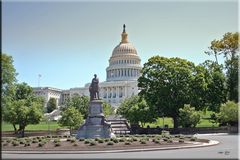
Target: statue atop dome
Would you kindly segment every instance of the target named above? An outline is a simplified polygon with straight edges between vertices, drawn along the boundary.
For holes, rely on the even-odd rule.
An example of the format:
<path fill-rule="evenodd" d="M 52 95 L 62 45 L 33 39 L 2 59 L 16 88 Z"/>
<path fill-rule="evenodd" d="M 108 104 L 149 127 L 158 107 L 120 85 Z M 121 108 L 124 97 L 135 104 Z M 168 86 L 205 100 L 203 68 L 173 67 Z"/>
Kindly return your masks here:
<path fill-rule="evenodd" d="M 124 23 L 123 27 L 123 31 L 121 35 L 122 37 L 121 43 L 128 43 L 128 36 L 127 38 L 128 35 L 125 30 L 126 26 Z"/>
<path fill-rule="evenodd" d="M 94 74 L 94 78 L 92 80 L 91 84 L 89 88 L 90 96 L 90 101 L 94 100 L 95 99 L 99 99 L 99 79 L 98 79 L 96 74 Z"/>

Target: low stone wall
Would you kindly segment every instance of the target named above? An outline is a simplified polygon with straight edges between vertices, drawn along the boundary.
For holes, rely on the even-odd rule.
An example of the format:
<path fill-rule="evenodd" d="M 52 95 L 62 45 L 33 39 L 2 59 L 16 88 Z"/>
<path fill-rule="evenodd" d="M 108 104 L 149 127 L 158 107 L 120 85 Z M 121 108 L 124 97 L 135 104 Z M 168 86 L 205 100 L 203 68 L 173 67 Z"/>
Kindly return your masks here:
<path fill-rule="evenodd" d="M 40 136 L 55 135 L 70 135 L 70 133 L 69 129 L 59 129 L 55 131 L 46 131 L 48 130 L 44 131 L 46 130 L 42 131 L 25 131 L 25 137 L 32 136 Z M 12 131 L 3 131 L 1 133 L 3 138 L 4 137 L 16 137 L 19 136 Z"/>
<path fill-rule="evenodd" d="M 165 128 L 164 130 L 168 131 L 172 134 L 194 134 L 198 133 L 198 134 L 215 133 L 238 133 L 238 127 L 234 127 L 230 126 L 232 127 L 219 127 L 215 128 L 211 127 L 207 127 L 189 128 L 180 128 L 176 129 L 172 128 Z M 164 128 L 157 127 L 159 128 L 143 128 L 134 126 L 134 127 L 131 128 L 132 132 L 132 134 L 160 134 L 163 129 Z"/>

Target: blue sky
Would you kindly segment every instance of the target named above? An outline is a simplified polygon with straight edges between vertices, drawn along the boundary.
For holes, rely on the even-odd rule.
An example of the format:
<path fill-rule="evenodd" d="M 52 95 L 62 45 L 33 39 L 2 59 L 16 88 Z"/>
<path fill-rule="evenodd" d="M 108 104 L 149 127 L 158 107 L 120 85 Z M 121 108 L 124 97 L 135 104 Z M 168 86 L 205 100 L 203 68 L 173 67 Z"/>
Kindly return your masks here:
<path fill-rule="evenodd" d="M 85 83 L 89 83 L 96 72 L 101 82 L 106 80 L 106 74 L 105 70 L 114 47 L 119 44 L 122 30 L 122 25 L 126 23 L 126 30 L 128 34 L 129 40 L 135 47 L 142 61 L 142 66 L 151 56 L 158 55 L 168 57 L 178 57 L 183 58 L 198 64 L 208 59 L 215 59 L 204 54 L 212 40 L 222 38 L 223 34 L 227 32 L 236 32 L 238 29 L 238 0 L 222 1 L 179 1 L 175 0 L 167 1 L 153 1 L 149 2 L 145 1 L 139 2 L 127 1 L 121 2 L 107 1 L 101 2 L 93 1 L 89 2 L 83 1 L 44 1 L 4 1 L 2 5 L 2 52 L 13 56 L 15 68 L 19 74 L 17 78 L 19 82 L 27 82 L 30 86 L 34 87 L 38 86 L 38 74 L 43 75 L 40 79 L 40 86 L 49 86 L 63 89 L 67 89 L 75 87 L 83 87 Z M 219 60 L 223 63 L 223 58 Z"/>

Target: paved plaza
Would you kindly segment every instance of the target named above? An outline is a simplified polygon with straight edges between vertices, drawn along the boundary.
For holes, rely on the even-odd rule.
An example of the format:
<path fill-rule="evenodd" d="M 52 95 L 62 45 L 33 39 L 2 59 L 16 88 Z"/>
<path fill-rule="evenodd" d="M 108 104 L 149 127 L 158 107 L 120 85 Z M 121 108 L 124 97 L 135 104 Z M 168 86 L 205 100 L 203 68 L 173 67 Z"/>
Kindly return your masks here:
<path fill-rule="evenodd" d="M 198 159 L 196 158 L 205 159 L 213 158 L 222 159 L 238 159 L 239 155 L 238 154 L 238 135 L 218 134 L 207 134 L 203 135 L 196 135 L 200 138 L 204 138 L 218 141 L 221 143 L 215 146 L 196 148 L 187 149 L 167 150 L 155 151 L 133 152 L 111 153 L 88 154 L 51 154 L 43 154 L 45 153 L 39 154 L 7 154 L 3 153 L 2 156 L 3 159 L 33 159 L 37 158 L 44 159 L 99 159 L 127 159 L 181 159 Z"/>

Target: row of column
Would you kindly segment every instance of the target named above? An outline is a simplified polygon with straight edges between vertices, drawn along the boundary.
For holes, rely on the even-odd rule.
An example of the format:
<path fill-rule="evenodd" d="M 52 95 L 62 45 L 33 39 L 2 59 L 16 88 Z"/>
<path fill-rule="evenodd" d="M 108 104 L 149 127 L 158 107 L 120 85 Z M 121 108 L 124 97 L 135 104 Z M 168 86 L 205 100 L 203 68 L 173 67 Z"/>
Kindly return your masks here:
<path fill-rule="evenodd" d="M 127 87 L 121 86 L 122 87 L 118 86 L 120 87 L 110 87 L 102 88 L 103 92 L 103 98 L 109 99 L 112 98 L 121 98 L 125 96 L 127 96 Z"/>
<path fill-rule="evenodd" d="M 108 70 L 107 73 L 107 78 L 116 77 L 136 77 L 140 75 L 140 70 L 136 69 L 111 69 L 113 70 Z"/>

